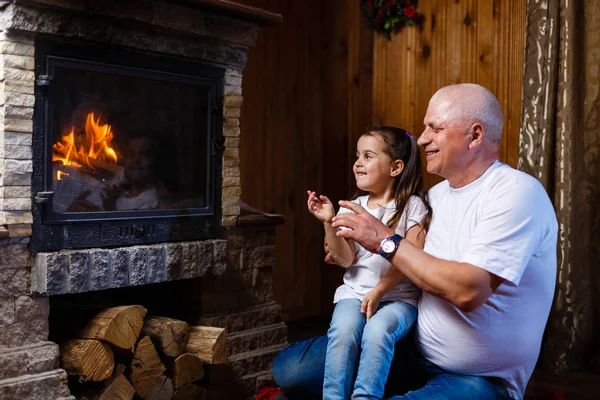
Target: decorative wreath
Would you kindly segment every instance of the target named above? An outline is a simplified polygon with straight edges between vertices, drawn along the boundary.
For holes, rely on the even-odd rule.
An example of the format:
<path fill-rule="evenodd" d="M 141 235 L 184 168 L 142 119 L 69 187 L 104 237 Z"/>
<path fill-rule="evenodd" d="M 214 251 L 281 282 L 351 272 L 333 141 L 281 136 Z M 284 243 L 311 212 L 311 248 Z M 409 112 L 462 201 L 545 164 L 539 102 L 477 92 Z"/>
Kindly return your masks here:
<path fill-rule="evenodd" d="M 389 40 L 391 39 L 391 33 L 399 30 L 407 25 L 420 25 L 423 21 L 423 15 L 417 12 L 417 0 L 360 0 L 360 5 L 364 19 L 368 27 L 381 34 Z"/>

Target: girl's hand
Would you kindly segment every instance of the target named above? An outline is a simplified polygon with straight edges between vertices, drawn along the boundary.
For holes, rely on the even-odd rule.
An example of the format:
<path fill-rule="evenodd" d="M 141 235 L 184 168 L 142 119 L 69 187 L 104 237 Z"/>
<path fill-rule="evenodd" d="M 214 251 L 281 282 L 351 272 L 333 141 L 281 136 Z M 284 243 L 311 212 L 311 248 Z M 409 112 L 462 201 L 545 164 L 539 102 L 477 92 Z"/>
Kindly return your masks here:
<path fill-rule="evenodd" d="M 313 214 L 317 219 L 323 223 L 331 223 L 332 219 L 335 215 L 335 210 L 333 205 L 327 197 L 323 195 L 317 196 L 315 192 L 308 190 L 308 199 L 307 204 L 309 212 Z"/>
<path fill-rule="evenodd" d="M 368 321 L 376 312 L 379 306 L 384 293 L 380 292 L 375 289 L 373 289 L 364 296 L 361 307 L 361 313 L 366 314 L 366 320 Z"/>
<path fill-rule="evenodd" d="M 105 210 L 116 210 L 116 203 L 119 197 L 125 192 L 125 187 L 127 186 L 123 183 L 118 184 L 114 184 L 106 185 L 101 195 L 103 199 L 103 206 Z"/>

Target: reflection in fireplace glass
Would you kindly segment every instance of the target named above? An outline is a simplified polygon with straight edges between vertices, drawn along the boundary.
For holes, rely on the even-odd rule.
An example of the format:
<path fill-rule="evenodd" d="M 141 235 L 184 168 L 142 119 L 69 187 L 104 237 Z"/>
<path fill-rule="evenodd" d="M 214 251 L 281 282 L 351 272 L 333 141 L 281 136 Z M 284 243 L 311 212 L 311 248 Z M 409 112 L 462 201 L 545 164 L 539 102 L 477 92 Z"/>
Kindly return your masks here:
<path fill-rule="evenodd" d="M 63 67 L 56 67 L 52 85 L 54 90 L 52 162 L 53 211 L 58 213 L 196 208 L 206 208 L 209 128 L 208 104 L 210 95 L 208 86 L 164 80 Z"/>

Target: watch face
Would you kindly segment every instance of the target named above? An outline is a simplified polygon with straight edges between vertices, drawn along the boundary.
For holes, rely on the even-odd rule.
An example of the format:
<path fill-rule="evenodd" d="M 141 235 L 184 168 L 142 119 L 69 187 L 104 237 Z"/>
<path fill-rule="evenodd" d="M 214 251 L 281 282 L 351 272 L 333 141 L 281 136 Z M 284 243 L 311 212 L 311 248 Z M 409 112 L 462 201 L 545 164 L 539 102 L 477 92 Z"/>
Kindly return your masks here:
<path fill-rule="evenodd" d="M 386 253 L 390 253 L 394 251 L 395 247 L 395 243 L 391 240 L 386 240 L 382 245 L 381 247 L 384 252 Z"/>

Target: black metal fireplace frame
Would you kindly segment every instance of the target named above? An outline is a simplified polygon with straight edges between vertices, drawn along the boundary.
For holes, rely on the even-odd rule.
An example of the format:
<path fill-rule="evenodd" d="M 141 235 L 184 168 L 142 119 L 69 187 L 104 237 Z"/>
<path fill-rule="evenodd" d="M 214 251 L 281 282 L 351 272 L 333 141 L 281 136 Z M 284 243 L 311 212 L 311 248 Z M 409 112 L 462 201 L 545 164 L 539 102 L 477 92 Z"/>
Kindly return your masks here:
<path fill-rule="evenodd" d="M 32 180 L 33 214 L 32 247 L 35 252 L 65 249 L 134 245 L 186 240 L 195 240 L 218 237 L 221 219 L 222 158 L 224 138 L 222 132 L 223 119 L 222 114 L 224 69 L 181 58 L 167 57 L 122 49 L 102 47 L 88 43 L 59 43 L 48 40 L 37 40 L 36 44 L 35 65 L 35 76 L 36 80 L 32 146 L 34 155 Z M 207 207 L 202 208 L 192 208 L 177 210 L 158 210 L 73 213 L 62 215 L 52 212 L 52 173 L 51 168 L 52 144 L 51 121 L 52 101 L 46 89 L 53 79 L 48 67 L 52 65 L 85 65 L 93 69 L 142 77 L 162 77 L 166 80 L 195 83 L 201 82 L 210 87 L 210 102 L 208 106 L 209 130 L 208 142 L 209 159 Z"/>

